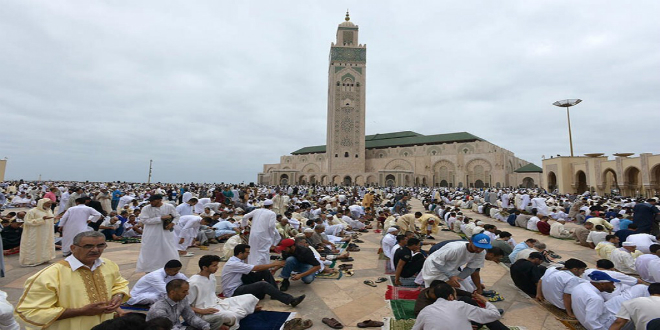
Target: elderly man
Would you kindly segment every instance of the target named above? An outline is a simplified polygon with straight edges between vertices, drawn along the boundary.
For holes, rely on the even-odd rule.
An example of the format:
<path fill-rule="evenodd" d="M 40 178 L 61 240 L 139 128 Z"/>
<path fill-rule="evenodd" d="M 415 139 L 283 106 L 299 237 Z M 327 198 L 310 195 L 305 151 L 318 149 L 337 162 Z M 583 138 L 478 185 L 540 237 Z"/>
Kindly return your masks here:
<path fill-rule="evenodd" d="M 170 280 L 178 279 L 189 280 L 184 274 L 180 272 L 182 265 L 180 261 L 174 259 L 167 262 L 164 267 L 145 275 L 141 278 L 138 281 L 130 292 L 131 296 L 127 303 L 131 305 L 141 304 L 150 305 L 166 294 L 165 286 Z"/>
<path fill-rule="evenodd" d="M 241 227 L 247 227 L 248 220 L 252 219 L 249 240 L 249 245 L 254 249 L 248 257 L 248 263 L 252 265 L 261 265 L 270 263 L 270 249 L 279 242 L 280 236 L 276 228 L 276 213 L 271 210 L 273 206 L 273 201 L 267 200 L 263 202 L 263 208 L 257 209 L 244 215 L 241 222 Z"/>
<path fill-rule="evenodd" d="M 73 329 L 90 329 L 104 321 L 113 318 L 121 303 L 128 300 L 128 281 L 122 278 L 117 265 L 108 259 L 100 258 L 107 245 L 104 236 L 101 232 L 89 231 L 80 233 L 74 237 L 71 247 L 72 255 L 44 269 L 27 279 L 25 283 L 25 290 L 16 307 L 16 314 L 24 322 L 33 327 L 68 330 Z"/>
<path fill-rule="evenodd" d="M 170 260 L 174 259 L 179 260 L 179 255 L 172 230 L 174 226 L 178 221 L 179 215 L 173 206 L 162 201 L 162 195 L 155 194 L 149 197 L 149 205 L 145 206 L 139 216 L 140 223 L 144 224 L 141 247 L 136 269 L 136 272 L 150 272 L 158 269 Z"/>
<path fill-rule="evenodd" d="M 566 218 L 558 218 L 555 222 L 551 224 L 550 229 L 550 236 L 557 238 L 563 239 L 570 238 L 571 234 L 569 230 L 565 229 Z"/>
<path fill-rule="evenodd" d="M 635 267 L 635 263 L 634 258 L 632 254 L 636 252 L 636 247 L 635 243 L 629 242 L 623 242 L 623 247 L 616 249 L 612 250 L 610 257 L 610 259 L 614 264 L 615 268 L 621 272 L 627 274 L 637 274 Z"/>

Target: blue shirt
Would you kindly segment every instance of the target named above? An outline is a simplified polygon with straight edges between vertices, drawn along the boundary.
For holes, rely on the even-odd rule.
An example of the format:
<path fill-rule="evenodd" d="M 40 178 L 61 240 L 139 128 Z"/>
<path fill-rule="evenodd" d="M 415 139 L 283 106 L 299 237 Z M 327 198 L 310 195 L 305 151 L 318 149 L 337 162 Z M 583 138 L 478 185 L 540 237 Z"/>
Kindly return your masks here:
<path fill-rule="evenodd" d="M 514 248 L 512 252 L 509 256 L 510 261 L 513 263 L 515 260 L 516 255 L 521 251 L 530 247 L 524 242 L 520 242 L 522 243 L 518 243 Z"/>
<path fill-rule="evenodd" d="M 619 223 L 619 227 L 621 230 L 626 229 L 628 229 L 628 226 L 634 222 L 628 219 L 621 219 Z"/>
<path fill-rule="evenodd" d="M 120 200 L 121 195 L 121 191 L 120 190 L 116 190 L 112 192 L 112 200 L 118 200 L 116 201 Z"/>
<path fill-rule="evenodd" d="M 227 220 L 224 220 L 219 222 L 212 226 L 212 228 L 216 230 L 216 235 L 222 235 L 223 230 L 224 231 L 233 231 L 235 227 L 235 225 L 231 223 L 231 222 Z"/>

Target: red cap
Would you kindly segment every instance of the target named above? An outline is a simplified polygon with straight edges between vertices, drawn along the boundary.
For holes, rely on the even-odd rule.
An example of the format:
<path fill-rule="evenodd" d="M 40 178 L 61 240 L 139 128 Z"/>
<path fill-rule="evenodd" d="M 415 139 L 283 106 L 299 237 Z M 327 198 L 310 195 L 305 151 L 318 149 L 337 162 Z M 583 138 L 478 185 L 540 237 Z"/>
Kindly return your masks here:
<path fill-rule="evenodd" d="M 276 249 L 279 251 L 283 251 L 285 249 L 294 245 L 295 243 L 296 242 L 292 239 L 283 239 L 277 247 Z"/>

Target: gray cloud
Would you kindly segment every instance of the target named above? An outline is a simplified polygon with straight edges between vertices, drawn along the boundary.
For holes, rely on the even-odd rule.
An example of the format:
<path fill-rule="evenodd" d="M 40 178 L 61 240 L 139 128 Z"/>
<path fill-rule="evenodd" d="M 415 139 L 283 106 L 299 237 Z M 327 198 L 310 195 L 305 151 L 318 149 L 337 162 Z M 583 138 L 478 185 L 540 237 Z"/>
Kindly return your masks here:
<path fill-rule="evenodd" d="M 425 135 L 466 130 L 540 165 L 542 155 L 568 154 L 565 111 L 550 104 L 558 99 L 579 97 L 585 101 L 571 111 L 576 155 L 589 152 L 657 152 L 653 131 L 660 117 L 660 75 L 660 22 L 652 15 L 660 10 L 660 4 L 651 0 L 634 5 L 596 1 L 472 2 L 443 1 L 413 5 L 408 3 L 379 1 L 311 3 L 281 1 L 219 2 L 211 1 L 188 3 L 153 1 L 128 2 L 14 1 L 4 3 L 0 16 L 0 112 L 3 125 L 0 135 L 0 157 L 9 157 L 7 178 L 48 179 L 145 181 L 150 158 L 154 160 L 154 181 L 254 182 L 264 163 L 279 162 L 279 157 L 306 145 L 325 144 L 328 51 L 346 7 L 350 7 L 352 20 L 360 26 L 360 42 L 368 44 L 367 77 L 367 134 L 413 129 Z"/>

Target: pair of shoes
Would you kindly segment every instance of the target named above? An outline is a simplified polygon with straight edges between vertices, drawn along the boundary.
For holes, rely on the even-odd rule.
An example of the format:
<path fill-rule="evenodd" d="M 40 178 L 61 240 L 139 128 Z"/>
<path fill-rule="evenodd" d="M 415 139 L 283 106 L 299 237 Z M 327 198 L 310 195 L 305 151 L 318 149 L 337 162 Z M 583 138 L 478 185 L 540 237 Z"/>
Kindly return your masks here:
<path fill-rule="evenodd" d="M 381 327 L 385 324 L 383 322 L 371 320 L 366 320 L 364 321 L 357 324 L 357 325 L 359 328 L 376 327 Z"/>
<path fill-rule="evenodd" d="M 323 318 L 322 321 L 325 324 L 334 329 L 343 329 L 344 327 L 341 323 L 334 318 Z"/>
<path fill-rule="evenodd" d="M 290 302 L 290 306 L 292 307 L 296 307 L 298 305 L 305 299 L 306 295 L 302 294 L 304 295 L 298 296 L 300 297 L 295 298 Z"/>
<path fill-rule="evenodd" d="M 434 236 L 428 235 L 425 237 L 428 239 L 433 239 L 433 240 L 436 238 L 432 237 Z"/>
<path fill-rule="evenodd" d="M 313 326 L 313 322 L 311 320 L 307 319 L 304 320 L 300 318 L 294 318 L 284 323 L 283 328 L 285 330 L 299 330 L 311 328 Z"/>
<path fill-rule="evenodd" d="M 284 292 L 287 291 L 290 285 L 289 279 L 283 279 L 281 284 L 280 287 L 280 291 Z"/>

